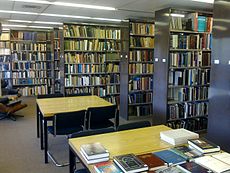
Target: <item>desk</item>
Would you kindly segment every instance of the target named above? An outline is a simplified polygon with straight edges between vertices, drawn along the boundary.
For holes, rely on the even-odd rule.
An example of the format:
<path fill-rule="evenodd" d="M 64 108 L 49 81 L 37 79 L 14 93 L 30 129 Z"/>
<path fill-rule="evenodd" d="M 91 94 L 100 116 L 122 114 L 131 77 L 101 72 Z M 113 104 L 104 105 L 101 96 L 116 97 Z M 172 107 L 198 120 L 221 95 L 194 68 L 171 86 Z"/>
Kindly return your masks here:
<path fill-rule="evenodd" d="M 80 151 L 80 146 L 83 144 L 91 143 L 96 142 L 100 142 L 105 148 L 109 150 L 110 154 L 110 159 L 114 158 L 112 156 L 127 154 L 131 153 L 136 154 L 141 154 L 156 151 L 161 150 L 172 147 L 173 146 L 161 140 L 160 139 L 160 132 L 163 131 L 170 130 L 170 128 L 163 125 L 158 125 L 160 126 L 155 126 L 131 130 L 127 130 L 123 131 L 104 134 L 89 136 L 70 139 L 69 138 L 70 153 L 69 157 L 70 161 L 70 173 L 74 173 L 75 165 L 75 157 L 78 157 L 89 171 L 91 172 L 95 172 L 92 165 L 88 165 L 82 157 L 79 151 Z"/>
<path fill-rule="evenodd" d="M 41 132 L 41 145 L 43 145 L 43 133 L 42 128 L 43 130 L 42 119 L 44 122 L 44 147 L 45 163 L 48 163 L 48 157 L 47 153 L 48 149 L 48 139 L 47 124 L 47 120 L 50 120 L 56 113 L 69 112 L 75 111 L 86 110 L 90 107 L 95 107 L 108 106 L 112 105 L 111 103 L 97 96 L 77 96 L 75 97 L 67 97 L 49 98 L 37 99 L 37 105 L 42 115 L 40 118 L 41 120 L 40 126 Z"/>

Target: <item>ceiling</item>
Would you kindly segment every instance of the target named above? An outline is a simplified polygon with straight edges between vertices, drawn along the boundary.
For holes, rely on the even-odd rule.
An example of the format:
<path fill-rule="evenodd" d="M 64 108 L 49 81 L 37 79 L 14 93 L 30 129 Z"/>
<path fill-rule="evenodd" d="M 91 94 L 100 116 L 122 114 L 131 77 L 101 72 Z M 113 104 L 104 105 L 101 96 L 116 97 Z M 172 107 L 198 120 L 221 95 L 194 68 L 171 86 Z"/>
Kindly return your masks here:
<path fill-rule="evenodd" d="M 113 7 L 119 10 L 112 11 L 102 10 L 89 9 L 76 7 L 69 7 L 59 6 L 47 4 L 42 4 L 27 2 L 20 2 L 9 0 L 0 0 L 0 10 L 9 10 L 39 13 L 35 15 L 14 14 L 10 13 L 4 13 L 0 12 L 0 20 L 4 23 L 13 24 L 17 24 L 12 22 L 8 22 L 9 19 L 14 20 L 23 20 L 38 21 L 61 22 L 71 22 L 86 21 L 81 19 L 76 19 L 64 17 L 51 17 L 39 15 L 45 13 L 59 14 L 68 15 L 82 16 L 104 18 L 120 19 L 137 18 L 154 18 L 154 11 L 165 8 L 172 7 L 187 9 L 206 10 L 212 11 L 212 4 L 195 2 L 190 0 L 58 0 L 58 1 L 74 3 L 96 5 Z M 46 26 L 48 25 L 42 24 L 36 24 L 39 25 Z M 55 2 L 55 0 L 48 0 L 52 2 Z M 96 22 L 94 21 L 90 19 L 90 21 Z M 26 25 L 32 25 L 31 23 Z"/>

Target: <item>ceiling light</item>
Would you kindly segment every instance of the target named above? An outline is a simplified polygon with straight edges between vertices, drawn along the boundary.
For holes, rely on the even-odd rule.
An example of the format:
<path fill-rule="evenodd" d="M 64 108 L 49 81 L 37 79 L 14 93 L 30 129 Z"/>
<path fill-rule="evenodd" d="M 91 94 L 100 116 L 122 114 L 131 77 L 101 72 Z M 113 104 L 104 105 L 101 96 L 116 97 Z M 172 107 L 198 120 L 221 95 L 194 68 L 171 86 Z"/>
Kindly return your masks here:
<path fill-rule="evenodd" d="M 10 22 L 23 23 L 32 23 L 32 21 L 24 20 L 7 20 Z"/>
<path fill-rule="evenodd" d="M 122 21 L 120 19 L 116 19 L 102 18 L 91 18 L 94 20 L 98 20 L 107 21 L 120 22 Z"/>
<path fill-rule="evenodd" d="M 39 0 L 12 0 L 10 1 L 25 2 L 36 3 L 43 4 L 47 4 L 61 6 L 73 7 L 84 8 L 96 9 L 101 10 L 116 10 L 116 8 L 103 6 L 94 5 L 80 4 L 75 3 L 59 2 L 54 2 Z"/>
<path fill-rule="evenodd" d="M 25 23 L 29 23 L 44 24 L 58 25 L 62 25 L 64 23 L 56 22 L 52 22 L 40 21 L 36 21 L 22 20 L 7 20 L 10 22 Z"/>
<path fill-rule="evenodd" d="M 206 3 L 212 3 L 210 4 L 214 3 L 214 0 L 191 0 L 193 1 Z"/>
<path fill-rule="evenodd" d="M 15 25 L 11 24 L 13 25 L 9 24 L 2 24 L 3 27 L 28 27 L 25 25 Z"/>
<path fill-rule="evenodd" d="M 2 28 L 2 31 L 9 31 L 11 29 L 7 28 Z"/>
<path fill-rule="evenodd" d="M 52 29 L 54 27 L 42 26 L 28 26 L 28 28 L 35 28 L 48 29 Z"/>
<path fill-rule="evenodd" d="M 182 18 L 186 16 L 183 14 L 171 13 L 170 16 L 175 17 L 181 17 Z"/>
<path fill-rule="evenodd" d="M 21 25 L 7 24 L 2 24 L 3 27 L 14 27 L 27 28 L 36 28 L 47 29 L 51 29 L 54 27 L 42 26 L 33 26 Z"/>
<path fill-rule="evenodd" d="M 43 16 L 57 17 L 70 18 L 86 19 L 90 19 L 92 17 L 80 16 L 67 15 L 57 14 L 43 13 L 39 14 Z"/>
<path fill-rule="evenodd" d="M 0 10 L 0 13 L 6 13 L 15 14 L 19 14 L 32 15 L 39 15 L 39 13 L 30 12 L 16 11 L 2 10 Z"/>

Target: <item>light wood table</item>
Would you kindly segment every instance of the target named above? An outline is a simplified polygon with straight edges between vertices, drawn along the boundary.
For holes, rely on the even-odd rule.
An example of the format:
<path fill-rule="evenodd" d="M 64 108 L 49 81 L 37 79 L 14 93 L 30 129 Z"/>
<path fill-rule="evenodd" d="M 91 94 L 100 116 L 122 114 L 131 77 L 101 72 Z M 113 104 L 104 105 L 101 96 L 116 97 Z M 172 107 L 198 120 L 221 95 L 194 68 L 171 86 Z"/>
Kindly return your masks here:
<path fill-rule="evenodd" d="M 78 157 L 89 171 L 91 172 L 95 172 L 92 165 L 88 165 L 82 157 L 79 151 L 80 151 L 80 146 L 83 144 L 91 143 L 96 142 L 100 142 L 110 153 L 110 159 L 117 155 L 129 154 L 130 153 L 136 154 L 140 154 L 161 150 L 166 149 L 171 147 L 173 146 L 165 142 L 160 139 L 160 132 L 163 131 L 170 130 L 170 128 L 166 126 L 162 125 L 158 125 L 160 126 L 155 126 L 149 127 L 123 131 L 103 134 L 77 138 L 69 139 L 70 153 L 70 173 L 74 173 L 75 165 L 75 157 Z"/>
<path fill-rule="evenodd" d="M 74 97 L 65 97 L 49 98 L 37 99 L 37 105 L 39 109 L 42 114 L 41 118 L 40 116 L 41 121 L 40 125 L 41 135 L 40 140 L 41 138 L 41 146 L 43 146 L 43 135 L 44 137 L 44 145 L 45 163 L 48 163 L 48 157 L 47 153 L 48 149 L 48 139 L 47 124 L 47 120 L 50 120 L 56 113 L 69 112 L 75 111 L 86 110 L 90 107 L 95 107 L 108 106 L 112 105 L 111 103 L 97 96 L 78 96 Z M 44 129 L 44 136 L 43 133 L 43 127 Z M 43 119 L 44 123 L 41 123 Z M 44 124 L 44 128 L 43 126 L 42 124 Z"/>

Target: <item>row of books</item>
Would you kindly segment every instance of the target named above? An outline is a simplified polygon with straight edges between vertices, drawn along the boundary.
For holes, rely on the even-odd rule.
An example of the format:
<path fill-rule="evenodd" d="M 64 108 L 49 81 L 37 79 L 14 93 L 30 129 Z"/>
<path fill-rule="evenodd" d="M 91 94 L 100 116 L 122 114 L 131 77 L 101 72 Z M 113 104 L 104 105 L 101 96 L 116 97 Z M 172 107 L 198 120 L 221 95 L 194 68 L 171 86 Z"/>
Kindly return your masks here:
<path fill-rule="evenodd" d="M 102 97 L 106 96 L 106 90 L 105 88 L 97 87 L 86 87 L 82 88 L 71 88 L 65 89 L 66 94 L 70 94 L 85 93 L 91 93 L 89 94 L 94 95 Z"/>
<path fill-rule="evenodd" d="M 12 79 L 13 86 L 14 85 L 44 85 L 51 86 L 51 79 L 43 78 L 35 78 L 37 79 L 33 78 L 18 78 L 16 79 Z"/>
<path fill-rule="evenodd" d="M 138 117 L 143 116 L 151 116 L 153 111 L 152 110 L 152 104 L 148 104 L 150 105 L 141 105 L 129 106 L 128 109 L 129 116 L 134 116 Z"/>
<path fill-rule="evenodd" d="M 111 39 L 120 39 L 121 37 L 121 33 L 120 29 L 109 29 L 104 27 L 90 26 L 71 25 L 70 25 L 64 25 L 64 36 L 67 37 L 90 37 L 106 39 L 106 38 Z"/>
<path fill-rule="evenodd" d="M 153 82 L 152 78 L 148 77 L 137 77 L 133 78 L 133 80 L 130 80 L 129 83 L 129 91 L 142 90 L 152 90 L 153 88 Z"/>
<path fill-rule="evenodd" d="M 6 62 L 7 63 L 11 61 L 11 57 L 6 55 L 1 56 L 0 54 L 0 63 L 2 63 Z"/>
<path fill-rule="evenodd" d="M 18 31 L 11 31 L 11 40 L 30 40 L 35 42 L 38 41 L 44 41 L 48 40 L 49 36 L 47 33 L 43 32 L 34 32 L 24 31 L 26 32 Z"/>
<path fill-rule="evenodd" d="M 10 79 L 11 77 L 11 75 L 9 71 L 2 71 L 0 68 L 0 77 L 3 79 Z"/>
<path fill-rule="evenodd" d="M 48 94 L 48 87 L 46 85 L 42 85 L 42 86 L 26 87 L 20 88 L 19 92 L 24 96 L 40 95 L 43 95 Z"/>
<path fill-rule="evenodd" d="M 152 50 L 131 50 L 130 53 L 129 61 L 132 62 L 132 61 L 137 62 L 135 61 L 142 62 L 149 62 L 153 61 L 154 57 L 154 51 Z"/>
<path fill-rule="evenodd" d="M 168 100 L 171 101 L 171 100 L 174 101 L 182 102 L 187 101 L 192 101 L 207 100 L 208 98 L 208 87 L 192 87 L 190 88 L 170 88 L 168 91 Z"/>
<path fill-rule="evenodd" d="M 71 50 L 88 51 L 96 51 L 115 50 L 121 50 L 121 43 L 119 42 L 114 41 L 110 40 L 105 42 L 100 40 L 81 40 L 77 41 L 69 40 L 65 40 L 64 43 L 64 48 L 66 51 Z"/>
<path fill-rule="evenodd" d="M 120 86 L 118 85 L 108 85 L 110 86 L 106 86 L 107 94 L 119 94 L 120 92 Z"/>
<path fill-rule="evenodd" d="M 9 71 L 11 68 L 11 66 L 9 62 L 4 62 L 6 63 L 1 63 L 0 66 L 0 71 Z"/>
<path fill-rule="evenodd" d="M 9 41 L 10 39 L 10 33 L 8 32 L 3 32 L 0 36 L 0 41 Z"/>
<path fill-rule="evenodd" d="M 106 68 L 106 72 L 109 73 L 119 73 L 120 72 L 120 68 L 119 64 L 110 63 L 108 64 L 107 64 Z"/>
<path fill-rule="evenodd" d="M 65 64 L 65 73 L 71 74 L 78 73 L 105 73 L 105 70 L 106 68 L 105 64 Z"/>
<path fill-rule="evenodd" d="M 51 53 L 46 53 L 38 52 L 34 53 L 26 52 L 17 52 L 19 53 L 15 53 L 11 54 L 13 62 L 14 61 L 48 61 L 46 60 L 50 61 L 52 60 L 52 56 Z"/>
<path fill-rule="evenodd" d="M 211 17 L 204 16 L 200 15 L 196 12 L 192 13 L 185 14 L 185 17 L 176 17 L 172 16 L 170 22 L 170 29 L 177 30 L 188 30 L 198 32 L 212 32 L 213 18 Z"/>
<path fill-rule="evenodd" d="M 11 53 L 10 49 L 0 49 L 0 56 L 9 55 L 11 55 Z"/>
<path fill-rule="evenodd" d="M 188 52 L 174 53 L 170 53 L 169 64 L 170 67 L 202 67 L 211 66 L 211 53 L 199 51 L 200 52 Z"/>
<path fill-rule="evenodd" d="M 130 40 L 130 45 L 131 49 L 133 47 L 137 47 L 150 48 L 154 48 L 154 38 L 148 37 L 132 37 L 131 35 Z"/>
<path fill-rule="evenodd" d="M 130 34 L 143 35 L 149 35 L 154 36 L 154 33 L 155 29 L 154 24 L 148 23 L 138 23 L 130 22 Z"/>
<path fill-rule="evenodd" d="M 113 73 L 115 74 L 111 73 L 107 75 L 106 76 L 106 83 L 109 84 L 116 84 L 120 83 L 120 75 L 115 73 Z"/>
<path fill-rule="evenodd" d="M 154 65 L 153 64 L 143 63 L 132 63 L 134 64 L 129 64 L 129 74 L 137 74 L 148 73 L 153 74 L 154 69 Z"/>
<path fill-rule="evenodd" d="M 170 47 L 173 49 L 199 49 L 210 50 L 212 46 L 212 41 L 211 43 L 212 37 L 212 35 L 210 34 L 205 33 L 203 34 L 186 34 L 182 33 L 184 34 L 172 34 L 170 40 Z"/>
<path fill-rule="evenodd" d="M 207 116 L 208 114 L 208 103 L 206 102 L 202 102 L 200 103 L 182 103 L 178 104 L 168 105 L 168 119 L 169 121 L 172 120 L 184 119 L 194 117 L 194 118 L 202 116 Z"/>
<path fill-rule="evenodd" d="M 43 43 L 45 44 L 41 43 L 14 43 L 16 42 L 10 44 L 12 45 L 10 46 L 11 50 L 16 51 L 44 51 L 48 50 L 47 48 L 47 44 Z"/>
<path fill-rule="evenodd" d="M 191 69 L 173 70 L 169 71 L 168 81 L 169 85 L 173 85 L 176 86 L 181 85 L 185 86 L 202 85 L 206 85 L 210 83 L 210 68 L 208 69 Z"/>
<path fill-rule="evenodd" d="M 151 92 L 149 93 L 130 93 L 128 96 L 128 101 L 130 104 L 141 103 L 151 103 L 152 101 L 152 94 Z"/>
<path fill-rule="evenodd" d="M 25 61 L 20 61 L 16 62 L 13 62 L 12 65 L 12 70 L 42 70 L 51 69 L 52 63 L 50 62 L 45 62 L 43 61 L 39 62 L 35 61 L 37 62 Z"/>
<path fill-rule="evenodd" d="M 0 41 L 0 49 L 10 49 L 10 42 L 1 42 L 1 39 Z"/>
<path fill-rule="evenodd" d="M 106 59 L 106 54 L 96 53 L 65 53 L 64 58 L 65 56 L 65 63 L 104 63 Z"/>
<path fill-rule="evenodd" d="M 35 71 L 28 70 L 24 71 L 19 71 L 17 72 L 13 71 L 12 73 L 12 77 L 15 78 L 44 78 L 49 77 L 51 76 L 51 72 L 48 72 L 43 70 Z"/>

